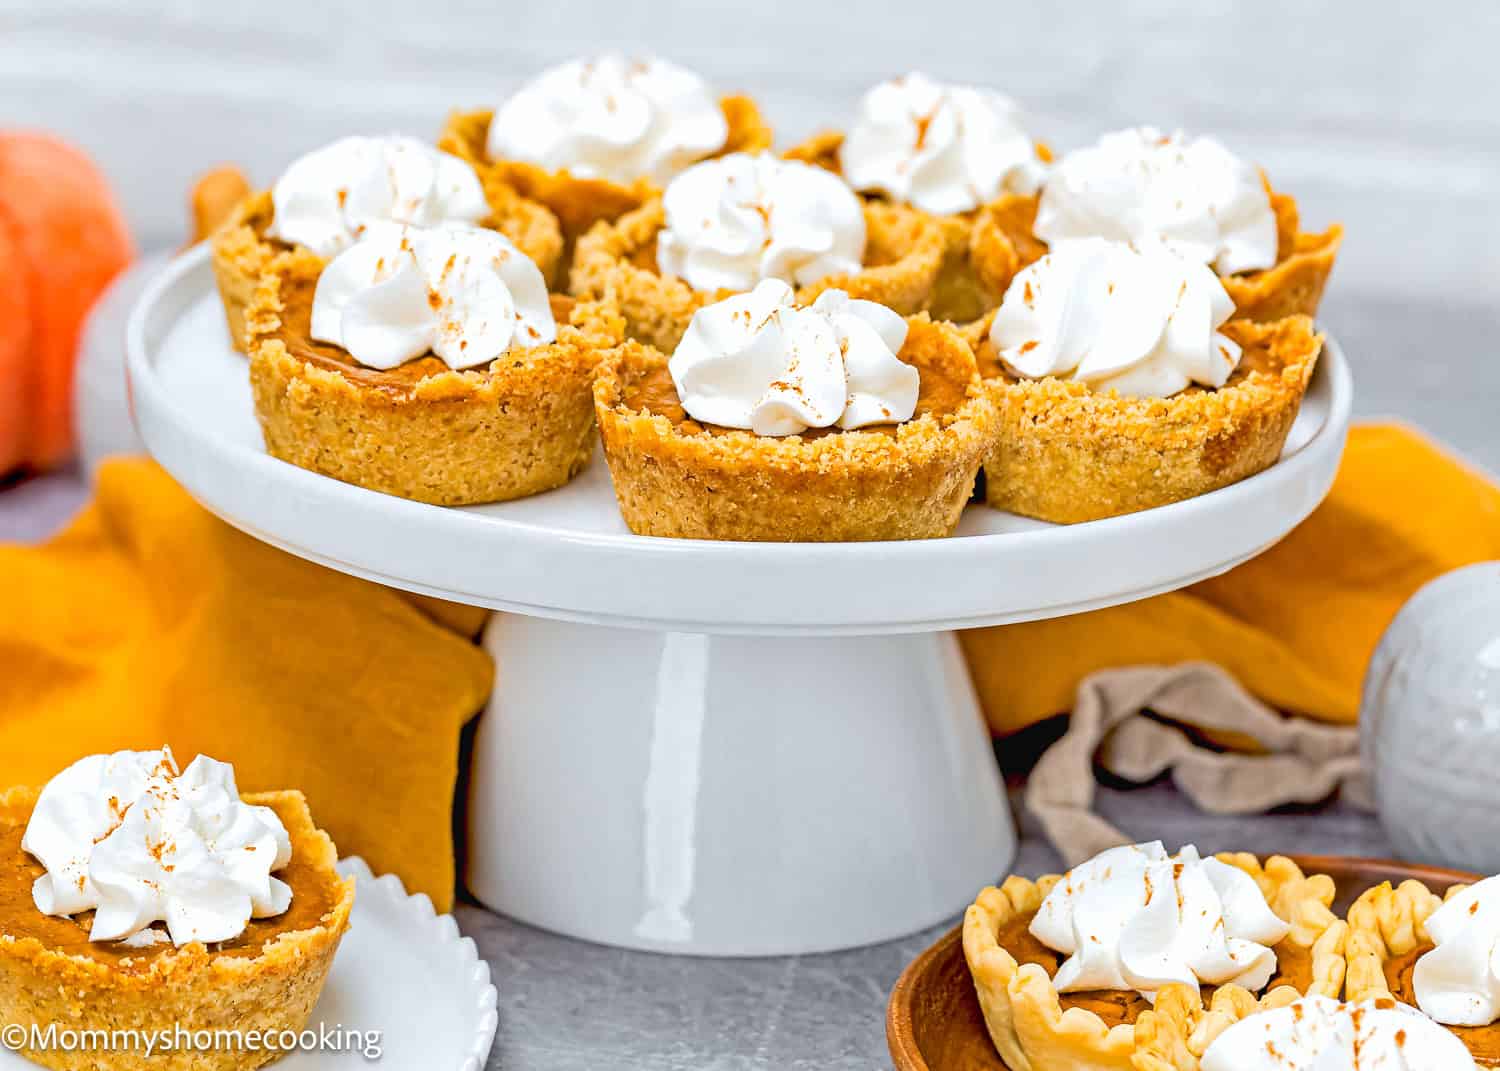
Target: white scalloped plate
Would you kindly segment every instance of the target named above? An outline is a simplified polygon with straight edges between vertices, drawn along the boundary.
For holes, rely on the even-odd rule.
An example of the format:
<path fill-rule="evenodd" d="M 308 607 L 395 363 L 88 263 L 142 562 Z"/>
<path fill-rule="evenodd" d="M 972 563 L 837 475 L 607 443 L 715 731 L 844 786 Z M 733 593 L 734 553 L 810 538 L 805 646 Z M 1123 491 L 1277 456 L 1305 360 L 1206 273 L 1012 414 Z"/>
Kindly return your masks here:
<path fill-rule="evenodd" d="M 352 856 L 339 862 L 339 872 L 356 877 L 357 889 L 350 930 L 343 939 L 329 979 L 308 1025 L 314 1031 L 322 1024 L 361 1032 L 380 1031 L 381 1057 L 370 1063 L 358 1051 L 300 1051 L 270 1065 L 280 1071 L 346 1071 L 374 1065 L 385 1071 L 480 1071 L 487 1059 L 497 1027 L 497 991 L 472 939 L 461 936 L 452 915 L 438 915 L 426 894 L 408 895 L 400 880 L 391 874 L 376 878 L 362 859 Z M 36 1066 L 14 1053 L 0 1051 L 0 1071 L 19 1071 Z"/>

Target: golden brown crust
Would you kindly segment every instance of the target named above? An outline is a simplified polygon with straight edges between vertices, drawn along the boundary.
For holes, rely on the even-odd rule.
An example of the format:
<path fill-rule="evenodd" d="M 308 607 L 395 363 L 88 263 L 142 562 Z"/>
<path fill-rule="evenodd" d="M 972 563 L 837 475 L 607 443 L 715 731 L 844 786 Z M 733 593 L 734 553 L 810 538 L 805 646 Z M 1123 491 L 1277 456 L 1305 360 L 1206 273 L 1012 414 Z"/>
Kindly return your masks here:
<path fill-rule="evenodd" d="M 331 839 L 314 825 L 301 792 L 287 791 L 245 795 L 245 802 L 272 807 L 288 829 L 295 858 L 309 861 L 336 892 L 331 909 L 311 928 L 281 933 L 254 955 L 217 955 L 198 942 L 138 960 L 126 959 L 114 963 L 45 947 L 37 938 L 0 934 L 0 1019 L 9 1024 L 66 1029 L 136 1030 L 143 1034 L 169 1034 L 175 1029 L 260 1031 L 301 1030 L 316 1003 L 349 920 L 355 894 L 354 879 L 340 878 L 334 869 L 338 855 Z M 147 1060 L 143 1051 L 115 1051 L 107 1061 L 112 1071 L 130 1071 L 169 1068 L 179 1071 L 219 1071 L 257 1067 L 277 1057 L 277 1053 L 228 1049 L 184 1051 Z M 100 1066 L 97 1052 L 54 1049 L 23 1052 L 33 1061 L 66 1071 L 91 1071 Z M 34 805 L 38 791 L 22 787 L 0 795 L 0 806 L 7 810 Z"/>
<path fill-rule="evenodd" d="M 1266 323 L 1296 315 L 1315 316 L 1341 242 L 1342 228 L 1336 224 L 1321 235 L 1300 232 L 1295 200 L 1289 195 L 1266 188 L 1278 221 L 1278 261 L 1266 270 L 1219 277 L 1236 306 L 1236 318 Z M 1002 296 L 1015 274 L 1045 254 L 1048 247 L 1032 233 L 1040 195 L 1007 195 L 978 210 L 969 253 L 977 276 L 989 291 Z"/>
<path fill-rule="evenodd" d="M 438 147 L 472 163 L 488 190 L 492 185 L 511 188 L 549 208 L 557 217 L 570 244 L 601 220 L 611 221 L 660 195 L 657 185 L 643 177 L 627 185 L 609 180 L 573 177 L 566 169 L 551 170 L 521 161 L 490 160 L 487 150 L 488 133 L 494 110 L 452 111 L 437 141 Z M 720 99 L 720 106 L 730 129 L 725 145 L 713 157 L 735 152 L 758 152 L 770 148 L 774 134 L 752 98 L 741 95 L 730 95 Z"/>
<path fill-rule="evenodd" d="M 1059 379 L 1017 380 L 1001 375 L 990 380 L 1000 414 L 1000 433 L 986 466 L 986 501 L 995 508 L 1058 523 L 1078 523 L 1144 510 L 1204 494 L 1263 471 L 1278 459 L 1321 353 L 1322 340 L 1308 317 L 1296 316 L 1269 325 L 1232 320 L 1222 331 L 1252 353 L 1225 387 L 1215 390 L 1190 389 L 1170 398 L 1133 398 L 1092 390 L 1081 382 Z M 981 368 L 993 354 L 988 317 L 965 331 L 981 352 Z"/>
<path fill-rule="evenodd" d="M 249 337 L 254 325 L 247 322 L 247 310 L 261 276 L 284 262 L 294 247 L 264 234 L 274 219 L 274 205 L 270 190 L 253 193 L 241 201 L 211 237 L 212 264 L 234 348 L 247 354 Z M 505 235 L 536 264 L 550 284 L 557 280 L 564 246 L 557 219 L 545 207 L 501 185 L 485 183 L 485 191 L 492 213 L 480 223 Z M 309 250 L 298 248 L 303 256 L 313 256 Z"/>
<path fill-rule="evenodd" d="M 633 341 L 621 347 L 601 364 L 594 389 L 597 416 L 621 511 L 631 530 L 643 535 L 746 541 L 848 541 L 932 538 L 951 534 L 971 493 L 979 464 L 994 432 L 994 408 L 972 370 L 966 396 L 955 411 L 939 416 L 930 412 L 889 430 L 855 430 L 815 436 L 761 437 L 747 431 L 690 431 L 662 414 L 628 408 L 623 399 L 629 382 L 665 364 L 664 354 Z M 902 358 L 916 365 L 974 359 L 955 330 L 921 316 L 911 318 Z"/>
<path fill-rule="evenodd" d="M 443 506 L 511 500 L 559 487 L 583 469 L 592 454 L 594 431 L 591 379 L 600 354 L 620 340 L 621 324 L 607 307 L 582 303 L 573 310 L 572 323 L 560 326 L 556 343 L 508 352 L 486 369 L 437 372 L 407 379 L 361 373 L 351 360 L 346 368 L 304 358 L 303 343 L 285 317 L 284 293 L 318 275 L 322 263 L 305 252 L 279 261 L 262 279 L 250 305 L 249 320 L 253 328 L 250 373 L 255 406 L 269 453 L 301 467 L 376 491 Z"/>
<path fill-rule="evenodd" d="M 660 275 L 655 267 L 656 238 L 666 223 L 663 202 L 656 199 L 611 223 L 601 222 L 579 241 L 574 258 L 571 289 L 575 295 L 597 299 L 610 294 L 617 301 L 630 337 L 667 352 L 675 349 L 693 316 L 700 308 L 730 296 L 734 291 L 700 292 L 681 279 Z M 865 204 L 866 232 L 865 268 L 857 273 L 830 276 L 797 290 L 797 302 L 809 303 L 825 290 L 839 287 L 854 297 L 879 302 L 905 315 L 922 311 L 929 300 L 944 254 L 944 235 L 933 219 L 906 207 L 871 202 Z"/>
<path fill-rule="evenodd" d="M 1047 875 L 1034 882 L 1012 875 L 999 887 L 985 888 L 965 912 L 962 934 L 964 952 L 990 1037 L 1010 1071 L 1198 1071 L 1197 1057 L 1228 1024 L 1259 1007 L 1279 1007 L 1304 994 L 1288 986 L 1279 986 L 1260 998 L 1234 985 L 1216 987 L 1206 1008 L 1202 997 L 1185 986 L 1168 986 L 1159 993 L 1154 1011 L 1141 1012 L 1135 1022 L 1109 1026 L 1095 1013 L 1078 1005 L 1062 1009 L 1061 999 L 1045 969 L 1037 963 L 1020 964 L 998 939 L 1009 923 L 1034 913 L 1061 876 Z M 1314 979 L 1329 975 L 1327 932 L 1341 932 L 1342 923 L 1332 915 L 1333 881 L 1325 875 L 1306 875 L 1289 859 L 1274 856 L 1262 865 L 1254 856 L 1225 854 L 1217 858 L 1254 876 L 1273 911 L 1294 923 L 1287 940 L 1311 952 Z"/>

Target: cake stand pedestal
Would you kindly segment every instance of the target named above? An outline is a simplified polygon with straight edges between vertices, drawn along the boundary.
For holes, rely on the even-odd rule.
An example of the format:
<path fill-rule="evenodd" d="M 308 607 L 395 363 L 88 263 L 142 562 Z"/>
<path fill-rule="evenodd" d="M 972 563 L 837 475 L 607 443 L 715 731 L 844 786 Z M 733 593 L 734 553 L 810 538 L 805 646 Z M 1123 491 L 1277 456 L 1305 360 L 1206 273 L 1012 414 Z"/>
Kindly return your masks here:
<path fill-rule="evenodd" d="M 150 452 L 204 506 L 251 535 L 312 561 L 395 587 L 498 610 L 484 640 L 499 664 L 495 694 L 476 737 L 469 803 L 468 886 L 484 904 L 523 921 L 606 944 L 703 955 L 788 954 L 849 947 L 905 935 L 950 917 L 1009 865 L 1015 841 L 1001 780 L 952 630 L 1061 616 L 1145 598 L 1217 574 L 1263 551 L 1304 519 L 1329 490 L 1347 433 L 1353 385 L 1342 352 L 1331 340 L 1280 462 L 1255 478 L 1184 503 L 1092 524 L 1058 527 L 971 506 L 953 539 L 872 544 L 743 544 L 636 537 L 620 521 L 602 457 L 565 488 L 514 503 L 440 509 L 368 491 L 276 461 L 263 451 L 242 358 L 230 348 L 204 248 L 184 254 L 141 299 L 130 324 L 127 364 L 134 416 Z"/>

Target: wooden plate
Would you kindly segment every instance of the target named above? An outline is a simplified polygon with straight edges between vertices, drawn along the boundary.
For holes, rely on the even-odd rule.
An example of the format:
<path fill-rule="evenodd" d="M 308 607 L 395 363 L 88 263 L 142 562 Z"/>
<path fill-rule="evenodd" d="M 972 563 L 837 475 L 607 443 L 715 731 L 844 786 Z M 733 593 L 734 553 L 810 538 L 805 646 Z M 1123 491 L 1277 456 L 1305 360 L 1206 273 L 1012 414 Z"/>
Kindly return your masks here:
<path fill-rule="evenodd" d="M 892 992 L 887 1010 L 887 1038 L 896 1071 L 1008 1071 L 987 1034 L 962 949 L 961 925 L 952 930 L 915 959 L 900 976 Z M 1340 898 L 1334 908 L 1341 914 L 1363 890 L 1387 880 L 1397 883 L 1414 877 L 1439 893 L 1453 884 L 1477 881 L 1477 875 L 1435 867 L 1403 864 L 1394 861 L 1326 856 L 1292 856 L 1305 871 L 1329 874 L 1336 882 Z"/>

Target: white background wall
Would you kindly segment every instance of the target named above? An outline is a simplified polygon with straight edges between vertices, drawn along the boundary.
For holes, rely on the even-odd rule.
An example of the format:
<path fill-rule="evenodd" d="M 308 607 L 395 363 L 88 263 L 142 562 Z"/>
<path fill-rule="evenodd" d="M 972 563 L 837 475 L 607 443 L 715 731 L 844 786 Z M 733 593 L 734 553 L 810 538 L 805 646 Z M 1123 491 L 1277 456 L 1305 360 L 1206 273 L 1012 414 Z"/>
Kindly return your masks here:
<path fill-rule="evenodd" d="M 194 2 L 186 0 L 0 0 L 0 123 L 36 124 L 59 131 L 91 151 L 117 183 L 144 246 L 176 243 L 184 226 L 184 192 L 193 175 L 217 161 L 238 161 L 266 183 L 295 155 L 344 132 L 401 130 L 433 135 L 449 107 L 491 103 L 540 66 L 603 47 L 664 54 L 700 70 L 721 87 L 754 91 L 787 142 L 844 118 L 869 83 L 906 69 L 1002 87 L 1027 105 L 1039 136 L 1064 149 L 1120 125 L 1142 121 L 1217 134 L 1297 195 L 1310 226 L 1341 219 L 1349 232 L 1325 311 L 1362 366 L 1359 388 L 1363 413 L 1400 412 L 1500 468 L 1500 345 L 1500 0 L 1258 0 L 1162 0 L 1020 4 L 989 0 L 864 0 L 857 4 L 791 0 L 601 0 L 465 3 L 425 0 Z"/>
<path fill-rule="evenodd" d="M 1218 133 L 1302 198 L 1309 223 L 1342 218 L 1351 232 L 1338 284 L 1381 292 L 1474 290 L 1476 276 L 1500 277 L 1500 164 L 1500 2 L 1482 0 L 1389 4 L 1303 0 L 1153 0 L 1136 3 L 1003 4 L 994 0 L 865 0 L 861 4 L 728 0 L 446 3 L 429 0 L 193 2 L 166 0 L 0 0 L 0 117 L 54 128 L 89 148 L 115 178 L 144 241 L 171 241 L 182 227 L 181 192 L 195 171 L 218 160 L 238 160 L 267 180 L 295 153 L 352 130 L 434 132 L 448 107 L 492 102 L 538 66 L 605 45 L 666 54 L 703 71 L 721 86 L 749 89 L 760 96 L 785 140 L 842 120 L 864 86 L 881 77 L 915 66 L 940 77 L 997 84 L 1026 103 L 1039 134 L 1061 148 L 1137 120 Z"/>

